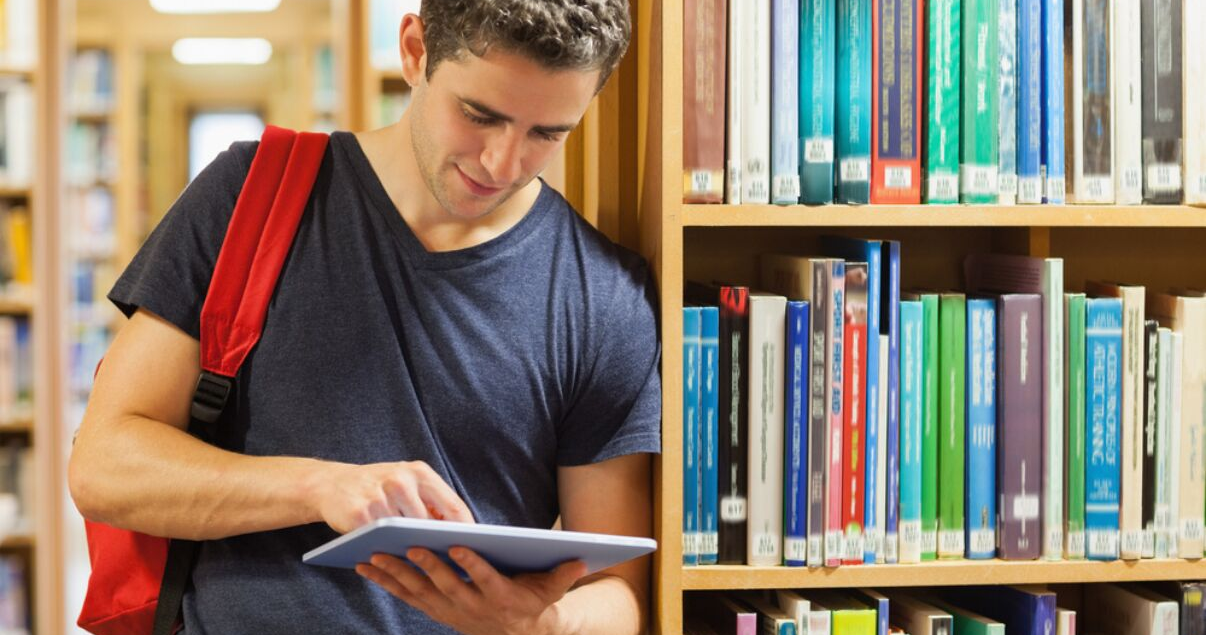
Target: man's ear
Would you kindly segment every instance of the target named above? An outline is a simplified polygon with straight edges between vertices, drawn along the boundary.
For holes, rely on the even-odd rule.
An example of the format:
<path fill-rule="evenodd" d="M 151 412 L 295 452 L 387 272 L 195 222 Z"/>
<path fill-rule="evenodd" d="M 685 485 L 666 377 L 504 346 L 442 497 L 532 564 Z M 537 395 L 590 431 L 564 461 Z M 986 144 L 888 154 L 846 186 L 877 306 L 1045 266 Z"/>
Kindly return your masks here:
<path fill-rule="evenodd" d="M 424 40 L 424 24 L 419 16 L 412 14 L 407 14 L 402 20 L 399 30 L 399 46 L 402 65 L 402 72 L 404 80 L 413 88 L 425 80 L 427 58 Z"/>

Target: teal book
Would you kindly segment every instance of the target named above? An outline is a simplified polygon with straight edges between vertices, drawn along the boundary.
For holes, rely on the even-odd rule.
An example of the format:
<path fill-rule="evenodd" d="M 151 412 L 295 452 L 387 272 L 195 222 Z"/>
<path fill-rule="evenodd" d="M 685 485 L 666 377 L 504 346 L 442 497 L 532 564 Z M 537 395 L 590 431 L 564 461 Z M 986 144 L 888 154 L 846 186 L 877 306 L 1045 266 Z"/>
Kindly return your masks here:
<path fill-rule="evenodd" d="M 959 124 L 961 61 L 960 43 L 961 0 L 932 0 L 926 3 L 928 41 L 926 49 L 927 65 L 925 154 L 923 160 L 926 202 L 932 204 L 958 203 L 959 197 L 959 168 L 960 134 Z"/>
<path fill-rule="evenodd" d="M 836 123 L 837 203 L 864 204 L 870 201 L 871 165 L 871 153 L 872 25 L 871 0 L 837 0 Z"/>
<path fill-rule="evenodd" d="M 899 536 L 900 544 L 898 561 L 902 564 L 920 563 L 922 540 L 922 457 L 923 381 L 924 327 L 922 302 L 902 300 L 899 305 L 900 317 L 900 421 Z"/>
<path fill-rule="evenodd" d="M 965 441 L 966 419 L 965 403 L 966 375 L 966 338 L 967 316 L 966 297 L 961 293 L 942 293 L 939 299 L 939 433 L 938 469 L 939 473 L 938 496 L 938 557 L 946 559 L 962 559 L 965 553 L 965 470 L 966 452 Z"/>
<path fill-rule="evenodd" d="M 999 15 L 998 0 L 962 0 L 962 100 L 961 111 L 960 200 L 965 203 L 986 204 L 996 203 L 998 199 L 998 96 L 997 92 L 998 56 L 997 22 Z"/>
<path fill-rule="evenodd" d="M 922 322 L 921 433 L 921 557 L 922 561 L 936 559 L 938 551 L 939 444 L 939 296 L 934 293 L 910 293 L 903 296 L 907 300 L 920 300 L 922 307 Z"/>
<path fill-rule="evenodd" d="M 800 92 L 799 107 L 799 130 L 802 137 L 801 186 L 801 202 L 805 204 L 832 204 L 834 194 L 835 56 L 835 0 L 801 0 L 799 83 Z"/>

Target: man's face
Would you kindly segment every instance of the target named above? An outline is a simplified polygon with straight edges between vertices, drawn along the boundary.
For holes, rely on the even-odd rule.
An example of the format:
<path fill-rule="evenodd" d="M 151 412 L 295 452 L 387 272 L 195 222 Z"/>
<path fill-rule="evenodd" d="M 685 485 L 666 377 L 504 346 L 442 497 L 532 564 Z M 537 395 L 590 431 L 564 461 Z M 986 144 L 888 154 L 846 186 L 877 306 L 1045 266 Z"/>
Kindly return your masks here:
<path fill-rule="evenodd" d="M 600 71 L 548 70 L 526 57 L 493 49 L 481 58 L 467 53 L 459 60 L 452 59 L 441 62 L 429 81 L 422 81 L 415 86 L 410 116 L 412 142 L 418 167 L 430 191 L 444 210 L 461 219 L 476 219 L 490 213 L 539 174 L 583 115 L 595 93 Z"/>

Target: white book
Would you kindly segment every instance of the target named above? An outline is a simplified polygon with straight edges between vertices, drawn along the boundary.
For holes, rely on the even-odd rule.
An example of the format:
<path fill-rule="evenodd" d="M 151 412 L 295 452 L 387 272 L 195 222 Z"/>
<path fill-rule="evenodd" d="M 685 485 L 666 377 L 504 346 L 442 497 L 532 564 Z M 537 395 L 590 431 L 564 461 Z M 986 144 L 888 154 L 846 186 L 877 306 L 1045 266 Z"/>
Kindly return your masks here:
<path fill-rule="evenodd" d="M 21 69 L 31 69 L 36 65 L 39 28 L 37 22 L 37 0 L 7 0 L 0 4 L 0 10 L 6 10 L 7 15 L 2 18 L 7 25 L 5 36 L 6 44 L 0 51 L 0 65 Z"/>
<path fill-rule="evenodd" d="M 886 557 L 885 535 L 887 504 L 887 405 L 888 361 L 888 335 L 880 335 L 878 341 L 879 348 L 878 365 L 878 384 L 881 388 L 878 392 L 877 424 L 878 429 L 877 444 L 877 478 L 874 487 L 877 517 L 881 522 L 870 537 L 873 545 L 876 564 L 884 564 Z M 871 483 L 866 487 L 872 487 Z"/>
<path fill-rule="evenodd" d="M 742 175 L 742 139 L 741 130 L 742 87 L 744 76 L 740 43 L 743 36 L 743 21 L 745 14 L 741 0 L 730 0 L 728 14 L 727 80 L 727 90 L 726 173 L 725 202 L 733 205 L 741 203 Z"/>
<path fill-rule="evenodd" d="M 1056 635 L 1076 635 L 1076 612 L 1072 610 L 1057 607 L 1056 631 Z"/>
<path fill-rule="evenodd" d="M 33 178 L 35 113 L 33 91 L 29 84 L 19 80 L 13 80 L 5 84 L 0 84 L 0 90 L 4 93 L 2 102 L 5 112 L 0 118 L 5 128 L 0 134 L 6 141 L 2 160 L 3 166 L 0 170 L 0 182 L 8 186 L 20 188 L 30 186 Z"/>
<path fill-rule="evenodd" d="M 1065 432 L 1064 411 L 1064 265 L 1062 258 L 1045 258 L 1042 263 L 1041 286 L 1043 309 L 1043 332 L 1048 335 L 1044 339 L 1043 363 L 1046 369 L 1046 383 L 1043 388 L 1044 412 L 1044 463 L 1043 470 L 1044 504 L 1043 525 L 1044 539 L 1042 553 L 1046 560 L 1060 560 L 1063 556 L 1064 509 L 1063 505 L 1064 437 Z"/>
<path fill-rule="evenodd" d="M 1170 497 L 1172 487 L 1170 465 L 1170 457 L 1174 446 L 1171 433 L 1171 377 L 1170 360 L 1172 344 L 1171 330 L 1161 326 L 1158 330 L 1157 359 L 1157 389 L 1156 460 L 1154 558 L 1170 558 L 1170 536 L 1172 527 Z"/>
<path fill-rule="evenodd" d="M 1142 150 L 1142 82 L 1141 33 L 1140 28 L 1141 0 L 1112 0 L 1111 35 L 1111 66 L 1113 70 L 1114 121 L 1113 132 L 1115 199 L 1116 204 L 1141 204 L 1143 199 Z"/>
<path fill-rule="evenodd" d="M 1177 635 L 1179 605 L 1173 600 L 1159 596 L 1148 590 L 1138 586 L 1126 584 L 1092 584 L 1084 586 L 1084 605 L 1093 608 L 1084 613 L 1085 631 L 1104 635 L 1132 635 L 1141 633 L 1145 635 Z"/>
<path fill-rule="evenodd" d="M 1185 200 L 1189 204 L 1206 206 L 1206 86 L 1202 85 L 1206 73 L 1206 3 L 1201 0 L 1185 0 L 1183 7 L 1183 38 L 1184 106 L 1183 113 L 1185 130 L 1184 137 Z"/>
<path fill-rule="evenodd" d="M 771 31 L 771 0 L 748 0 L 739 4 L 745 14 L 741 20 L 742 37 L 738 40 L 740 47 L 742 80 L 741 105 L 741 147 L 742 185 L 741 200 L 743 204 L 768 204 L 770 200 L 770 179 L 771 59 L 772 36 Z"/>
<path fill-rule="evenodd" d="M 1169 364 L 1169 414 L 1169 433 L 1173 446 L 1168 462 L 1169 476 L 1169 517 L 1171 525 L 1169 529 L 1169 557 L 1180 557 L 1181 552 L 1180 537 L 1181 456 L 1183 427 L 1180 406 L 1182 402 L 1184 374 L 1183 376 L 1184 338 L 1181 332 L 1172 331 L 1170 337 L 1171 342 Z"/>
<path fill-rule="evenodd" d="M 748 413 L 749 417 L 748 440 L 748 509 L 747 564 L 755 566 L 776 566 L 782 564 L 783 548 L 784 374 L 784 357 L 786 322 L 786 298 L 776 295 L 751 293 L 749 299 L 749 334 Z"/>
<path fill-rule="evenodd" d="M 1110 6 L 1109 0 L 1072 0 L 1072 132 L 1073 136 L 1072 199 L 1074 203 L 1107 204 L 1114 202 L 1113 156 L 1111 145 L 1113 118 L 1112 71 L 1109 52 Z"/>
<path fill-rule="evenodd" d="M 809 615 L 811 611 L 811 602 L 795 591 L 782 589 L 775 590 L 777 604 L 782 611 L 792 618 L 796 625 L 797 635 L 806 635 L 809 624 Z"/>

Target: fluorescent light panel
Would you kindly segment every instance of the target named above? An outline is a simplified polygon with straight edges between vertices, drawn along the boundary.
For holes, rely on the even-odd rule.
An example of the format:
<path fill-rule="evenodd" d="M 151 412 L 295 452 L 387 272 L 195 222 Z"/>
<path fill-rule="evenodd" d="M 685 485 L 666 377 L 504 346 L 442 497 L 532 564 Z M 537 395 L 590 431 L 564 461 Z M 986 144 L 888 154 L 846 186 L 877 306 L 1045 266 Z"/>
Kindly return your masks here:
<path fill-rule="evenodd" d="M 248 65 L 265 64 L 272 56 L 272 46 L 267 40 L 260 38 L 183 38 L 174 43 L 172 49 L 173 56 L 179 63 L 192 65 L 211 64 L 231 64 Z"/>
<path fill-rule="evenodd" d="M 151 7 L 160 13 L 179 14 L 233 13 L 256 12 L 267 12 L 275 10 L 280 5 L 280 0 L 150 0 Z"/>

